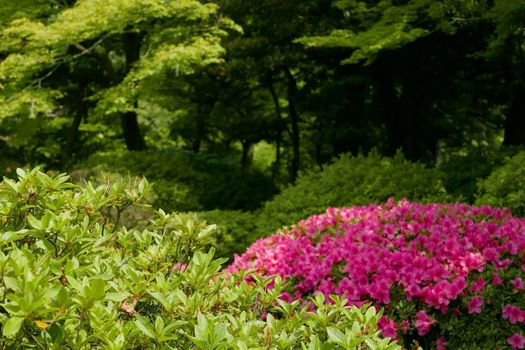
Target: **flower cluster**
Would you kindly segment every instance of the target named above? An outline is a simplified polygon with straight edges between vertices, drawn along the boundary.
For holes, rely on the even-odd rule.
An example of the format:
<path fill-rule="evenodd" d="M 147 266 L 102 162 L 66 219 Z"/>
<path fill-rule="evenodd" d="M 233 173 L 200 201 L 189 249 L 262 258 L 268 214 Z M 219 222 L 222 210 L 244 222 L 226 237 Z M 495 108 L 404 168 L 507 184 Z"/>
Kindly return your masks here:
<path fill-rule="evenodd" d="M 266 276 L 278 274 L 293 284 L 292 297 L 300 299 L 317 293 L 345 295 L 350 304 L 361 305 L 369 301 L 386 309 L 385 318 L 379 323 L 385 335 L 395 338 L 397 334 L 406 333 L 412 329 L 420 336 L 426 335 L 435 323 L 431 314 L 472 315 L 481 313 L 489 302 L 484 294 L 490 288 L 512 288 L 511 295 L 523 295 L 523 275 L 525 271 L 525 220 L 512 217 L 509 211 L 486 206 L 476 207 L 463 204 L 434 204 L 422 205 L 404 200 L 397 203 L 390 201 L 385 204 L 336 209 L 331 207 L 325 214 L 313 216 L 290 228 L 256 242 L 241 256 L 237 256 L 229 271 L 249 269 Z M 502 318 L 512 323 L 524 322 L 524 312 L 516 306 L 508 305 L 502 310 Z M 393 312 L 400 301 L 411 303 L 413 311 Z M 511 342 L 518 345 L 521 334 L 517 333 Z M 437 346 L 444 348 L 447 340 L 441 337 Z"/>

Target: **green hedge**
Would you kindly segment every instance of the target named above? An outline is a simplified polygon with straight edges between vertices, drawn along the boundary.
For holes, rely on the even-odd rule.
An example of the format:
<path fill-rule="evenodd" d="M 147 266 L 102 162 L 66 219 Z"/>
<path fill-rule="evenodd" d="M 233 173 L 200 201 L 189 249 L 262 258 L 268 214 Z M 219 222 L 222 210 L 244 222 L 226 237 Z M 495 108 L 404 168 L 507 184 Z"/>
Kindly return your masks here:
<path fill-rule="evenodd" d="M 502 166 L 493 171 L 486 179 L 479 181 L 479 192 L 476 201 L 477 205 L 486 204 L 499 207 L 508 207 L 515 216 L 525 216 L 525 150 L 514 156 L 506 158 Z"/>

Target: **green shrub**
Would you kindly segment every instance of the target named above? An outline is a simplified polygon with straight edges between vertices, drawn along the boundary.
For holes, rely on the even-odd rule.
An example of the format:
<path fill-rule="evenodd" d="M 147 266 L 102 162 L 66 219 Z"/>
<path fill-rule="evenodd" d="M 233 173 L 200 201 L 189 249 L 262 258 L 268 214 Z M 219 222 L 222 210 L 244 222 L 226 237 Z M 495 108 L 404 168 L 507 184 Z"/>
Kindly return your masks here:
<path fill-rule="evenodd" d="M 69 183 L 66 175 L 51 177 L 37 171 L 25 172 L 18 169 L 19 181 L 5 179 L 0 185 L 0 245 L 0 291 L 2 298 L 0 313 L 1 334 L 0 341 L 3 348 L 84 349 L 322 349 L 400 349 L 379 335 L 376 324 L 381 315 L 372 308 L 351 308 L 335 296 L 332 303 L 324 303 L 322 294 L 315 298 L 315 313 L 297 302 L 288 304 L 279 299 L 284 287 L 278 277 L 263 279 L 255 275 L 226 275 L 220 272 L 222 259 L 213 260 L 213 250 L 206 254 L 198 250 L 212 234 L 213 226 L 207 226 L 191 215 L 172 215 L 160 210 L 144 229 L 122 226 L 119 219 L 123 213 L 139 206 L 149 185 L 145 180 L 134 182 L 130 186 L 120 183 L 95 187 L 89 184 L 82 188 Z"/>
<path fill-rule="evenodd" d="M 356 157 L 344 155 L 322 169 L 312 170 L 301 175 L 296 184 L 288 187 L 270 201 L 265 204 L 260 213 L 258 224 L 259 231 L 265 230 L 268 234 L 281 227 L 292 224 L 311 215 L 323 212 L 329 207 L 340 207 L 383 202 L 389 198 L 400 199 L 404 198 L 421 202 L 439 202 L 446 199 L 446 193 L 441 181 L 441 175 L 437 170 L 425 168 L 422 164 L 409 162 L 399 153 L 394 158 L 383 157 L 374 152 L 366 156 L 360 155 Z"/>
<path fill-rule="evenodd" d="M 441 174 L 438 170 L 425 168 L 422 164 L 409 162 L 399 154 L 392 158 L 382 157 L 375 153 L 353 157 L 345 154 L 323 169 L 315 169 L 302 174 L 294 185 L 289 186 L 258 210 L 251 213 L 233 211 L 216 211 L 201 213 L 201 217 L 211 223 L 219 225 L 219 238 L 216 242 L 216 246 L 221 256 L 230 257 L 235 253 L 243 252 L 249 245 L 259 238 L 268 235 L 285 226 L 290 225 L 313 214 L 324 212 L 329 207 L 340 207 L 383 202 L 392 197 L 396 199 L 406 198 L 424 203 L 431 202 L 441 202 L 448 198 L 441 181 Z"/>
<path fill-rule="evenodd" d="M 503 165 L 492 172 L 486 179 L 479 182 L 479 194 L 476 203 L 480 205 L 485 204 L 501 207 L 508 207 L 515 216 L 525 216 L 525 150 L 512 157 L 506 159 Z"/>
<path fill-rule="evenodd" d="M 248 212 L 236 211 L 215 210 L 211 211 L 198 212 L 197 216 L 209 223 L 216 225 L 216 232 L 213 237 L 213 245 L 216 249 L 216 255 L 220 257 L 230 258 L 235 254 L 241 254 L 253 242 L 252 238 L 256 236 L 256 227 L 255 222 L 256 214 Z"/>
<path fill-rule="evenodd" d="M 438 167 L 444 175 L 443 180 L 447 192 L 456 200 L 471 203 L 475 201 L 478 190 L 478 181 L 487 177 L 495 169 L 503 164 L 505 157 L 516 152 L 514 149 L 504 148 L 498 149 L 488 148 L 473 149 L 464 155 L 458 154 L 452 155 Z"/>
<path fill-rule="evenodd" d="M 217 157 L 196 154 L 189 152 L 168 149 L 161 151 L 157 150 L 138 152 L 121 151 L 117 152 L 103 152 L 95 154 L 86 161 L 77 166 L 77 172 L 90 173 L 100 172 L 119 173 L 125 175 L 144 176 L 153 182 L 153 189 L 157 196 L 154 205 L 168 210 L 191 211 L 220 209 L 233 210 L 252 210 L 258 208 L 262 202 L 270 198 L 276 192 L 270 178 L 256 169 L 246 170 L 230 159 L 221 159 Z M 95 179 L 94 175 L 89 179 Z"/>

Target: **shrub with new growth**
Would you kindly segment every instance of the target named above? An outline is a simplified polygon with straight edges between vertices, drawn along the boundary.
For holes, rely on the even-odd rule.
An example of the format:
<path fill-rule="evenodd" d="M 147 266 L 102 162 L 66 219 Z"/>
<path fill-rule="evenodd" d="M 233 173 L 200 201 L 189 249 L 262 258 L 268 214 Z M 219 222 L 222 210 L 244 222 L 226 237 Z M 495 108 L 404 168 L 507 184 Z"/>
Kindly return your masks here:
<path fill-rule="evenodd" d="M 384 335 L 400 339 L 407 346 L 415 340 L 426 349 L 434 348 L 443 349 L 446 343 L 450 349 L 478 349 L 523 348 L 525 316 L 525 220 L 512 217 L 509 211 L 485 206 L 477 207 L 461 204 L 417 204 L 403 200 L 396 204 L 392 200 L 383 205 L 358 206 L 346 209 L 328 209 L 327 214 L 313 216 L 290 228 L 256 242 L 241 256 L 237 256 L 228 271 L 248 269 L 264 275 L 278 274 L 293 285 L 284 296 L 290 299 L 304 299 L 317 293 L 345 295 L 351 304 L 359 305 L 370 302 L 385 309 L 385 315 L 379 323 Z"/>
<path fill-rule="evenodd" d="M 314 299 L 316 312 L 298 302 L 287 303 L 279 299 L 284 287 L 278 277 L 262 278 L 256 275 L 226 275 L 220 272 L 222 260 L 213 260 L 213 251 L 206 254 L 198 250 L 212 233 L 213 227 L 207 226 L 193 216 L 167 214 L 160 209 L 149 225 L 143 229 L 122 226 L 120 218 L 125 212 L 139 206 L 149 183 L 143 180 L 125 184 L 78 187 L 68 182 L 65 175 L 50 177 L 38 171 L 26 172 L 18 169 L 19 181 L 5 179 L 0 185 L 0 291 L 2 298 L 0 312 L 1 348 L 84 349 L 220 349 L 386 349 L 399 350 L 399 346 L 380 336 L 377 326 L 381 314 L 373 308 L 348 307 L 343 300 L 333 296 L 332 303 L 325 303 L 322 295 Z"/>
<path fill-rule="evenodd" d="M 513 157 L 506 159 L 503 165 L 494 171 L 484 180 L 479 182 L 479 195 L 476 202 L 478 204 L 486 204 L 509 208 L 515 216 L 525 216 L 525 152 L 521 152 Z"/>

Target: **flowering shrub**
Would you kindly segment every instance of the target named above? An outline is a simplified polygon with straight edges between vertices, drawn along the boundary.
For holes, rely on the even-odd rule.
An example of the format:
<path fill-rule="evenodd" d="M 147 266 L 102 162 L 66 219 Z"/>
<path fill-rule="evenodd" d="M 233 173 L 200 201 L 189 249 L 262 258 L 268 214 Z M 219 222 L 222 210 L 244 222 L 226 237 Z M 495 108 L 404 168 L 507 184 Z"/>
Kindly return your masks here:
<path fill-rule="evenodd" d="M 278 274 L 293 285 L 285 294 L 284 298 L 299 299 L 318 293 L 344 295 L 355 305 L 371 302 L 385 309 L 385 315 L 379 323 L 384 335 L 396 338 L 407 345 L 415 340 L 425 348 L 460 349 L 511 347 L 522 349 L 525 296 L 523 282 L 525 271 L 525 220 L 512 217 L 509 211 L 485 206 L 479 208 L 462 204 L 435 204 L 421 205 L 403 200 L 396 204 L 391 200 L 386 204 L 327 210 L 326 214 L 313 216 L 290 228 L 256 242 L 228 268 L 232 272 L 250 268 L 264 276 Z"/>
<path fill-rule="evenodd" d="M 123 227 L 121 218 L 127 210 L 139 208 L 149 184 L 143 179 L 130 186 L 124 184 L 78 187 L 68 182 L 65 175 L 50 177 L 38 171 L 25 172 L 19 169 L 19 181 L 5 179 L 0 185 L 0 323 L 1 327 L 0 344 L 1 349 L 39 348 L 44 349 L 178 349 L 219 349 L 367 349 L 398 350 L 399 346 L 382 337 L 376 327 L 381 316 L 374 308 L 347 307 L 344 300 L 333 297 L 332 304 L 325 303 L 321 293 L 315 298 L 316 312 L 310 312 L 309 307 L 298 302 L 287 303 L 279 299 L 284 287 L 278 279 L 253 276 L 251 283 L 244 282 L 245 274 L 226 277 L 220 271 L 224 259 L 213 260 L 213 251 L 204 254 L 200 249 L 214 230 L 192 216 L 168 214 L 160 209 L 146 227 Z"/>

